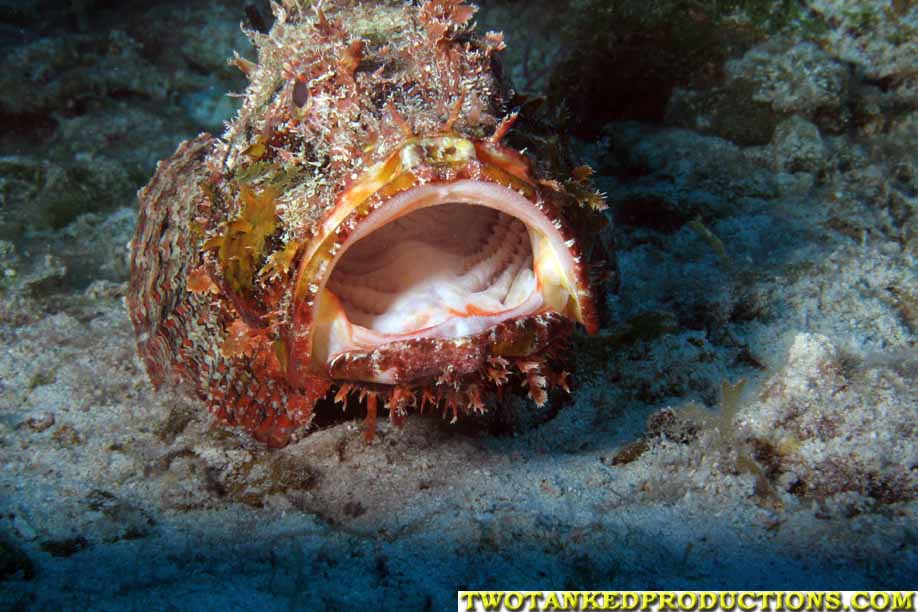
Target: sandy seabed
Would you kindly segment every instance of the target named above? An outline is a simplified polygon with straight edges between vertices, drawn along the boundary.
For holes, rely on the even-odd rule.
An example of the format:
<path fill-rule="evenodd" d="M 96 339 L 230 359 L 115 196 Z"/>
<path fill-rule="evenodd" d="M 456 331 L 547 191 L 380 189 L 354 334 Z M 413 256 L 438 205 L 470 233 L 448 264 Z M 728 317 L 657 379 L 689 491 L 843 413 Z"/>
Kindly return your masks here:
<path fill-rule="evenodd" d="M 456 589 L 694 589 L 909 588 L 918 574 L 918 276 L 915 266 L 918 205 L 918 108 L 908 81 L 877 82 L 884 52 L 830 28 L 821 45 L 789 35 L 757 44 L 727 64 L 724 80 L 714 88 L 676 91 L 673 100 L 696 114 L 660 124 L 614 121 L 576 145 L 608 197 L 612 224 L 601 237 L 617 255 L 620 287 L 607 295 L 608 321 L 598 336 L 576 338 L 574 392 L 540 411 L 520 403 L 482 420 L 451 425 L 436 415 L 412 416 L 400 430 L 383 421 L 373 443 L 364 443 L 360 420 L 327 413 L 315 432 L 281 451 L 268 451 L 244 435 L 212 427 L 205 410 L 172 389 L 155 395 L 135 354 L 133 333 L 124 308 L 126 245 L 134 229 L 133 192 L 178 141 L 232 113 L 221 93 L 238 84 L 219 60 L 245 44 L 231 3 L 186 10 L 165 4 L 104 20 L 87 30 L 60 35 L 51 17 L 5 43 L 17 65 L 48 76 L 27 100 L 14 84 L 0 88 L 3 116 L 18 118 L 21 129 L 1 138 L 0 298 L 0 606 L 12 609 L 264 609 L 382 607 L 429 610 L 452 606 Z M 750 143 L 720 129 L 727 113 L 755 107 L 748 120 L 768 122 L 768 138 Z M 107 58 L 87 67 L 59 70 L 75 48 Z M 861 112 L 852 128 L 834 132 L 826 113 Z M 156 28 L 181 36 L 185 43 L 150 51 Z M 735 99 L 731 110 L 698 102 L 719 87 Z M 210 46 L 193 45 L 190 31 L 207 26 Z M 820 0 L 810 6 L 831 15 L 834 3 Z M 482 20 L 505 18 L 499 2 Z M 157 79 L 135 82 L 138 66 Z M 95 84 L 84 93 L 67 80 Z"/>

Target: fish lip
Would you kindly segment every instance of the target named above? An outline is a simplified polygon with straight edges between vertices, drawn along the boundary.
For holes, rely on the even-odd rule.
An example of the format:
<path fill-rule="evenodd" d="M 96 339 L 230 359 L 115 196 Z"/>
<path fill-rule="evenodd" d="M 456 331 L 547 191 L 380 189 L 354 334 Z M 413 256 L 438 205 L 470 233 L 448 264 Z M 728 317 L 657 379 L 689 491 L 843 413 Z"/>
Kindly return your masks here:
<path fill-rule="evenodd" d="M 339 381 L 374 383 L 385 385 L 413 384 L 425 380 L 435 380 L 448 371 L 454 379 L 486 371 L 489 361 L 492 357 L 519 358 L 525 359 L 539 353 L 558 340 L 569 338 L 574 324 L 568 319 L 549 311 L 534 314 L 502 320 L 490 329 L 482 333 L 445 342 L 432 338 L 411 338 L 379 346 L 372 350 L 343 352 L 333 357 L 328 364 L 328 378 Z M 511 345 L 519 338 L 524 338 L 525 349 L 515 353 Z"/>
<path fill-rule="evenodd" d="M 569 231 L 558 217 L 553 217 L 544 201 L 533 202 L 514 190 L 491 181 L 470 179 L 423 184 L 398 193 L 363 218 L 340 244 L 334 257 L 328 263 L 323 278 L 318 279 L 313 317 L 314 325 L 311 358 L 317 367 L 328 367 L 348 352 L 381 350 L 407 340 L 431 338 L 449 341 L 479 335 L 507 319 L 519 319 L 554 311 L 576 321 L 582 316 L 569 302 L 582 302 L 582 287 L 578 286 L 583 273 Z M 448 203 L 482 206 L 493 209 L 522 221 L 529 232 L 531 243 L 539 242 L 539 253 L 534 253 L 537 282 L 537 289 L 518 307 L 495 313 L 492 317 L 469 317 L 472 326 L 462 325 L 469 333 L 456 334 L 452 318 L 442 324 L 401 334 L 385 334 L 341 322 L 341 310 L 332 301 L 326 285 L 335 267 L 350 247 L 379 229 L 408 214 Z M 554 304 L 546 291 L 546 275 L 560 271 L 552 289 L 561 296 L 554 296 Z M 393 382 L 381 373 L 373 382 Z M 539 264 L 549 269 L 549 273 L 539 273 Z"/>
<path fill-rule="evenodd" d="M 333 378 L 329 368 L 330 354 L 314 331 L 322 325 L 318 319 L 322 293 L 346 242 L 357 232 L 362 236 L 372 231 L 366 220 L 375 213 L 397 214 L 400 207 L 426 193 L 437 203 L 442 203 L 443 192 L 460 193 L 465 189 L 479 190 L 471 196 L 451 199 L 500 208 L 505 201 L 515 203 L 510 215 L 524 220 L 528 227 L 534 224 L 543 227 L 543 242 L 564 259 L 564 278 L 570 298 L 566 304 L 553 304 L 567 319 L 583 325 L 588 333 L 596 333 L 598 322 L 588 270 L 572 230 L 560 212 L 564 207 L 578 205 L 557 182 L 534 179 L 529 160 L 522 154 L 491 139 L 475 140 L 453 135 L 411 138 L 358 175 L 352 176 L 311 236 L 297 246 L 298 262 L 281 345 L 287 358 L 285 368 L 289 384 L 296 389 L 311 376 Z M 480 202 L 481 193 L 491 195 Z"/>

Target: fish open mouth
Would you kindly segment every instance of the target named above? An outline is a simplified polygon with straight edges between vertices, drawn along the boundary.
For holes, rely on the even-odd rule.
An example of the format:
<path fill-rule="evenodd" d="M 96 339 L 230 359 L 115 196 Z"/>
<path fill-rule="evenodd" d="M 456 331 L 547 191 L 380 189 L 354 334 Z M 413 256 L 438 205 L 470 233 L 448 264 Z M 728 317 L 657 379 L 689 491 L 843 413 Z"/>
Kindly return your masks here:
<path fill-rule="evenodd" d="M 457 340 L 483 334 L 504 322 L 551 312 L 581 323 L 579 267 L 572 239 L 565 239 L 561 223 L 552 219 L 543 209 L 513 189 L 488 181 L 466 179 L 450 182 L 423 184 L 399 193 L 368 214 L 356 226 L 331 259 L 314 306 L 312 357 L 314 365 L 327 367 L 343 357 L 385 349 L 389 345 L 415 339 Z M 387 383 L 402 382 L 392 370 L 373 373 L 371 382 Z"/>

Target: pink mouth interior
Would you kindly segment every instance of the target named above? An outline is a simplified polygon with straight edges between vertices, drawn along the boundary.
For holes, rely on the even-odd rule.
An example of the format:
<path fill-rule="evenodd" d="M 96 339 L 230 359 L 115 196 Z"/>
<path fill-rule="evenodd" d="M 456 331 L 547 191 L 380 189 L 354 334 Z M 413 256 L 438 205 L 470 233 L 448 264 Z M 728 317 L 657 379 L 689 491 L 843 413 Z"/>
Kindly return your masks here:
<path fill-rule="evenodd" d="M 328 363 L 351 351 L 369 351 L 389 343 L 414 338 L 460 338 L 484 332 L 505 320 L 561 308 L 552 305 L 567 304 L 567 279 L 573 278 L 573 259 L 557 228 L 533 203 L 511 189 L 487 182 L 464 180 L 458 182 L 418 186 L 398 195 L 363 219 L 340 249 L 318 299 L 313 358 Z M 388 382 L 382 374 L 378 382 Z"/>
<path fill-rule="evenodd" d="M 338 262 L 326 286 L 339 299 L 349 322 L 380 334 L 403 335 L 440 325 L 452 318 L 494 315 L 511 310 L 523 303 L 536 289 L 536 279 L 532 269 L 532 250 L 528 233 L 522 221 L 496 210 L 476 205 L 450 203 L 414 211 L 382 227 L 353 245 Z"/>

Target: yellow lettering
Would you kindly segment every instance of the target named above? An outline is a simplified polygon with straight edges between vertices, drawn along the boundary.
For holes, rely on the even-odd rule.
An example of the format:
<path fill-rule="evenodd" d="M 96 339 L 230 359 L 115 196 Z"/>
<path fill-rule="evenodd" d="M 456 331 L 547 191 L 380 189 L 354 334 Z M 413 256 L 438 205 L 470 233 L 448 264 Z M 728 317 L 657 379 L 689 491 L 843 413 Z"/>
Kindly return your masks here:
<path fill-rule="evenodd" d="M 465 599 L 466 603 L 466 611 L 468 612 L 474 609 L 475 605 L 474 603 L 477 595 L 476 593 L 467 592 L 463 593 L 461 597 Z"/>
<path fill-rule="evenodd" d="M 641 598 L 641 610 L 644 611 L 649 610 L 652 604 L 656 603 L 658 598 L 656 593 L 650 592 L 644 592 Z"/>
<path fill-rule="evenodd" d="M 496 610 L 500 608 L 503 598 L 503 594 L 499 592 L 483 592 L 479 594 L 482 601 L 483 607 L 487 610 Z"/>
<path fill-rule="evenodd" d="M 760 592 L 759 595 L 761 599 L 761 606 L 763 610 L 771 611 L 771 607 L 770 600 L 775 598 L 775 592 Z"/>
<path fill-rule="evenodd" d="M 563 609 L 557 595 L 554 591 L 550 591 L 543 605 L 543 609 L 547 610 L 549 609 L 554 610 Z"/>
<path fill-rule="evenodd" d="M 679 595 L 678 600 L 679 607 L 686 612 L 690 612 L 694 611 L 698 604 L 698 596 L 693 592 L 684 592 Z"/>
<path fill-rule="evenodd" d="M 754 594 L 747 592 L 743 592 L 738 595 L 737 602 L 739 608 L 745 611 L 750 611 L 756 609 L 755 597 Z"/>
<path fill-rule="evenodd" d="M 523 595 L 519 592 L 511 592 L 506 594 L 504 598 L 504 606 L 509 610 L 513 611 L 520 610 L 523 604 Z M 510 603 L 512 599 L 513 603 Z"/>
<path fill-rule="evenodd" d="M 852 607 L 856 610 L 863 610 L 869 607 L 868 593 L 862 592 L 856 592 L 852 597 Z"/>
<path fill-rule="evenodd" d="M 910 592 L 893 592 L 892 608 L 898 611 L 913 610 L 915 609 L 914 600 L 914 591 Z"/>
<path fill-rule="evenodd" d="M 717 608 L 718 601 L 717 594 L 710 592 L 701 592 L 699 599 L 700 601 L 700 610 L 707 611 L 712 610 Z"/>
<path fill-rule="evenodd" d="M 675 600 L 675 594 L 670 592 L 665 592 L 660 594 L 659 601 L 660 599 L 659 610 L 662 612 L 666 610 L 676 610 L 677 608 Z"/>
<path fill-rule="evenodd" d="M 824 603 L 824 593 L 820 592 L 812 592 L 806 594 L 806 601 L 805 606 L 807 610 L 822 610 Z"/>
<path fill-rule="evenodd" d="M 542 592 L 532 592 L 527 596 L 529 601 L 527 610 L 538 610 L 538 605 L 536 601 L 538 598 L 542 597 Z"/>
<path fill-rule="evenodd" d="M 633 593 L 630 591 L 622 594 L 622 610 L 636 610 L 640 604 L 641 600 L 637 593 Z"/>

